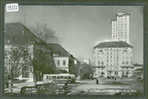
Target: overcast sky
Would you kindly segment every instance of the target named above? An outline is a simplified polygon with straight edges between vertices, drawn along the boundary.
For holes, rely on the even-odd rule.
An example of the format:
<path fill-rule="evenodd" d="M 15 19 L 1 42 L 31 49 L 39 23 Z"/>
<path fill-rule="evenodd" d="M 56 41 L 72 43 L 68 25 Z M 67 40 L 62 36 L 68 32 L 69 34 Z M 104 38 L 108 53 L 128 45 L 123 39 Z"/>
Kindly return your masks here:
<path fill-rule="evenodd" d="M 131 43 L 134 47 L 134 54 L 133 59 L 134 63 L 143 63 L 143 7 L 137 6 L 21 6 L 19 12 L 13 13 L 12 12 L 6 13 L 5 21 L 8 23 L 15 22 L 20 22 L 24 24 L 29 28 L 34 27 L 36 27 L 36 24 L 47 24 L 48 28 L 52 29 L 52 30 L 56 31 L 56 35 L 59 39 L 60 40 L 60 44 L 68 51 L 76 57 L 80 57 L 86 59 L 91 57 L 94 44 L 99 41 L 111 39 L 111 19 L 115 18 L 115 14 L 120 11 L 124 10 L 131 14 L 130 21 L 130 41 Z"/>

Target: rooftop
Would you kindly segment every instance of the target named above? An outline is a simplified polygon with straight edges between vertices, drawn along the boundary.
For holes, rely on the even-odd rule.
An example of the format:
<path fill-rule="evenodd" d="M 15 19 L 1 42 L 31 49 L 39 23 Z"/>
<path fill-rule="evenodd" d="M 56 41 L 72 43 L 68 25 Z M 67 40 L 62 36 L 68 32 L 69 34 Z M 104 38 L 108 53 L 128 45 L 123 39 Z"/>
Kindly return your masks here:
<path fill-rule="evenodd" d="M 5 28 L 5 35 L 4 33 L 5 37 L 5 44 L 18 45 L 26 45 L 30 44 L 34 41 L 41 41 L 39 38 L 26 27 L 22 24 L 20 23 L 6 23 Z"/>
<path fill-rule="evenodd" d="M 108 41 L 106 42 L 102 42 L 96 45 L 94 48 L 117 48 L 128 47 L 133 48 L 133 46 L 123 41 Z"/>
<path fill-rule="evenodd" d="M 60 44 L 54 43 L 48 43 L 48 47 L 52 52 L 61 56 L 70 56 L 71 54 L 64 49 Z"/>
<path fill-rule="evenodd" d="M 123 16 L 127 16 L 128 15 L 129 17 L 130 13 L 122 12 L 118 12 L 116 15 L 120 17 L 121 16 L 122 17 Z"/>
<path fill-rule="evenodd" d="M 60 44 L 56 43 L 48 43 L 48 47 L 50 51 L 51 50 L 53 54 L 58 54 L 59 56 L 66 57 L 64 56 L 68 57 L 72 57 L 70 58 L 77 60 L 78 62 L 77 58 L 76 58 L 63 48 Z"/>

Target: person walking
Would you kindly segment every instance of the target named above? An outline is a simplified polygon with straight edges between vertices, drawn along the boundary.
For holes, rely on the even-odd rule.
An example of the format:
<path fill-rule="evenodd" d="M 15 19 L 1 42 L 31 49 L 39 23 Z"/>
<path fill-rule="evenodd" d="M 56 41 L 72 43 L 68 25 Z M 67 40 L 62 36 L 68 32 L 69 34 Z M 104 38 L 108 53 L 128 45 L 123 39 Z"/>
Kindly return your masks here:
<path fill-rule="evenodd" d="M 99 84 L 99 81 L 96 77 L 96 84 Z"/>

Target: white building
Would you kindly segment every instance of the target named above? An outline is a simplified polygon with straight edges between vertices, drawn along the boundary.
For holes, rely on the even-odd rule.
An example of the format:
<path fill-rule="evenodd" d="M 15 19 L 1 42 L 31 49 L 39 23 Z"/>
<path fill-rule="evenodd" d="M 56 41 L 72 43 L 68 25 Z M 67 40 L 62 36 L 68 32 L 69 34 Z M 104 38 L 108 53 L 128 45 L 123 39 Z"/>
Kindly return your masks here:
<path fill-rule="evenodd" d="M 53 55 L 54 62 L 57 69 L 59 70 L 63 70 L 67 72 L 69 72 L 69 68 L 71 64 L 72 66 L 76 64 L 77 64 L 77 60 L 68 52 L 59 44 L 55 43 L 49 43 L 48 46 L 51 51 L 52 51 Z"/>
<path fill-rule="evenodd" d="M 87 64 L 90 64 L 90 60 L 88 59 L 84 59 L 83 62 Z"/>
<path fill-rule="evenodd" d="M 113 20 L 112 21 L 112 39 L 116 41 L 118 40 L 117 27 L 117 20 L 115 19 Z"/>
<path fill-rule="evenodd" d="M 54 57 L 54 62 L 56 66 L 57 69 L 64 70 L 68 72 L 69 72 L 69 57 L 63 56 L 54 56 L 53 59 Z"/>
<path fill-rule="evenodd" d="M 97 45 L 94 47 L 94 51 L 93 55 L 94 59 L 94 64 L 96 69 L 95 70 L 94 76 L 97 77 L 101 76 L 108 77 L 128 77 L 132 76 L 133 72 L 132 57 L 132 49 L 133 47 L 128 43 L 130 43 L 129 36 L 129 32 L 130 14 L 119 12 L 121 13 L 117 13 L 116 17 L 113 21 L 112 19 L 112 39 L 111 41 L 101 42 Z"/>
<path fill-rule="evenodd" d="M 117 13 L 116 18 L 117 19 L 112 20 L 112 40 L 121 41 L 126 41 L 124 42 L 130 43 L 129 40 L 129 34 L 130 26 L 129 28 L 130 18 L 130 14 L 126 13 L 125 13 L 119 12 L 121 13 Z"/>
<path fill-rule="evenodd" d="M 105 77 L 128 77 L 132 76 L 132 71 L 133 67 L 131 59 L 132 57 L 132 46 L 125 42 L 121 41 L 113 41 L 109 42 L 102 42 L 95 46 L 94 48 L 94 52 L 95 66 L 96 69 L 94 75 L 96 77 L 102 76 Z"/>

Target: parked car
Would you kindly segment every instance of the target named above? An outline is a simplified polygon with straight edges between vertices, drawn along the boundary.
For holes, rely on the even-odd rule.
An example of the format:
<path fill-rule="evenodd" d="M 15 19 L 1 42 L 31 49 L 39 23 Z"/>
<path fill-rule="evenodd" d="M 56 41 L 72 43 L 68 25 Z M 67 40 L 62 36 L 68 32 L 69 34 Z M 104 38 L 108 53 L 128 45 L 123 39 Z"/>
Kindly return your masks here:
<path fill-rule="evenodd" d="M 37 93 L 37 89 L 36 86 L 26 86 L 21 88 L 21 92 L 20 93 L 24 95 L 27 94 L 36 94 Z"/>
<path fill-rule="evenodd" d="M 56 94 L 57 87 L 56 83 L 55 83 L 51 81 L 40 81 L 35 84 L 37 85 L 32 86 L 28 86 L 22 87 L 20 93 L 23 95 L 27 95 L 30 94 L 28 95 L 33 94 L 52 94 L 50 95 L 55 94 Z"/>

